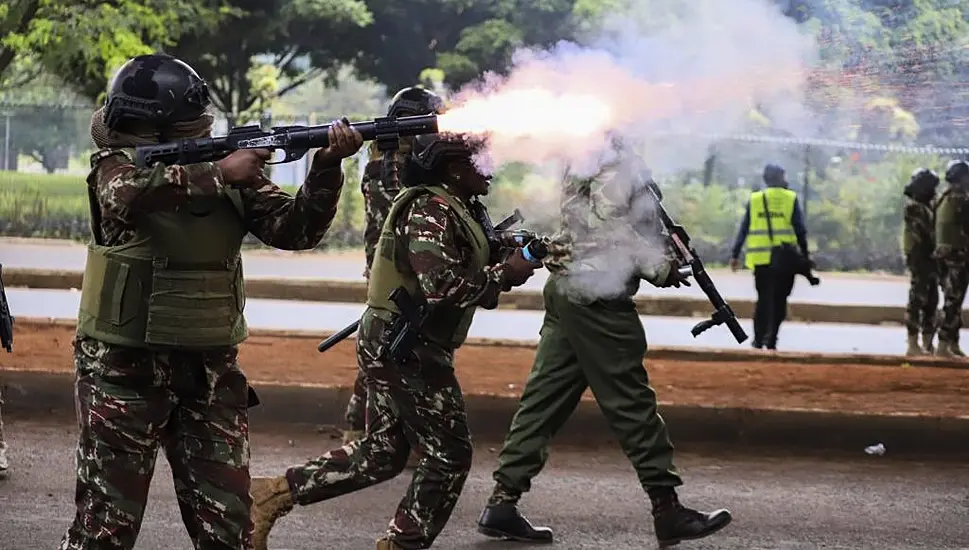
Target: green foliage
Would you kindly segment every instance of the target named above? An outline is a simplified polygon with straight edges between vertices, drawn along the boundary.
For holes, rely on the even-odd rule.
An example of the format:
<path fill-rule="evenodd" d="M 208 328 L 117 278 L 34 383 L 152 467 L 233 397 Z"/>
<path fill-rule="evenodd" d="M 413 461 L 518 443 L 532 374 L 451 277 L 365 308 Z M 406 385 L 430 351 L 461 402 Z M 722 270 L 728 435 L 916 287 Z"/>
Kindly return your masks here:
<path fill-rule="evenodd" d="M 92 100 L 98 100 L 105 91 L 108 79 L 113 71 L 128 58 L 167 47 L 183 33 L 212 24 L 220 15 L 220 3 L 216 0 L 115 0 L 111 2 L 88 0 L 15 0 L 12 7 L 0 21 L 2 28 L 0 43 L 0 75 L 5 73 L 10 64 L 3 64 L 6 56 L 27 56 L 74 86 L 78 92 Z"/>
<path fill-rule="evenodd" d="M 354 29 L 368 25 L 373 17 L 362 0 L 229 0 L 232 11 L 217 24 L 205 26 L 184 34 L 168 51 L 189 63 L 206 79 L 212 92 L 215 105 L 234 124 L 258 119 L 260 113 L 271 107 L 272 100 L 329 71 L 338 69 L 344 61 L 352 60 L 357 55 L 358 45 L 341 38 Z M 268 72 L 260 66 L 272 67 Z"/>

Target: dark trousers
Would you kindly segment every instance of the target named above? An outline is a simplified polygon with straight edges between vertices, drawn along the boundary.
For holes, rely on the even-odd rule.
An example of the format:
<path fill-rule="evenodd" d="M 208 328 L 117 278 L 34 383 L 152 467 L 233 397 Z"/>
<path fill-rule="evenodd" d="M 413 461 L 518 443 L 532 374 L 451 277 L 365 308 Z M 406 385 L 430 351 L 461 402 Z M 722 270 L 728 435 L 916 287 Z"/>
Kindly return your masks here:
<path fill-rule="evenodd" d="M 769 265 L 755 266 L 754 277 L 757 299 L 754 316 L 754 333 L 753 346 L 758 347 L 764 346 L 770 349 L 775 349 L 780 326 L 786 318 L 788 298 L 793 290 L 795 274 L 775 271 Z"/>

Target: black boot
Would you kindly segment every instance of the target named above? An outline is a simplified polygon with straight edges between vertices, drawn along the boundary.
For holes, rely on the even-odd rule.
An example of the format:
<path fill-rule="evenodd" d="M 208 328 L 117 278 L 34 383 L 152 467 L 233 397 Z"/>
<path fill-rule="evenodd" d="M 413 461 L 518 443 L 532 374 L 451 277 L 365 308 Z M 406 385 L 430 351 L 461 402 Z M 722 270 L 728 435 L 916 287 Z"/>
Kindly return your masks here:
<path fill-rule="evenodd" d="M 654 527 L 659 546 L 663 548 L 675 545 L 682 541 L 704 538 L 720 530 L 729 524 L 732 518 L 730 512 L 724 509 L 717 510 L 711 513 L 702 513 L 681 505 L 674 490 L 670 489 L 650 489 L 650 496 L 653 506 Z"/>
<path fill-rule="evenodd" d="M 489 537 L 522 542 L 541 543 L 553 543 L 553 531 L 547 527 L 535 527 L 518 511 L 517 506 L 514 502 L 489 503 L 479 517 L 478 526 L 478 531 Z"/>

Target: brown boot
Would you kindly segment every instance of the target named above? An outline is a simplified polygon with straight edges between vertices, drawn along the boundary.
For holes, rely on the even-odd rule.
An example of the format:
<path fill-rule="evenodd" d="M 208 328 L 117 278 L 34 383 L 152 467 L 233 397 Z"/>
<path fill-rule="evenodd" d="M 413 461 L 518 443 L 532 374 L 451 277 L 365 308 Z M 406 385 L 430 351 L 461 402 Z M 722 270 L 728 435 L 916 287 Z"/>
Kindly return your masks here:
<path fill-rule="evenodd" d="M 267 550 L 268 538 L 275 521 L 289 513 L 293 508 L 294 504 L 287 480 L 283 477 L 263 478 L 252 478 L 250 493 L 252 497 L 251 520 L 253 524 L 253 538 L 254 550 Z"/>
<path fill-rule="evenodd" d="M 935 352 L 935 348 L 933 342 L 935 334 L 930 332 L 928 333 L 922 333 L 922 348 L 926 353 L 931 354 Z"/>
<path fill-rule="evenodd" d="M 376 543 L 376 550 L 405 550 L 400 546 L 393 541 L 385 537 L 380 539 Z"/>
<path fill-rule="evenodd" d="M 346 445 L 352 442 L 363 438 L 365 434 L 365 431 L 359 430 L 345 430 L 343 433 L 342 445 Z"/>
<path fill-rule="evenodd" d="M 906 356 L 915 356 L 924 355 L 925 351 L 919 346 L 918 335 L 916 334 L 909 334 L 907 340 L 907 345 Z"/>

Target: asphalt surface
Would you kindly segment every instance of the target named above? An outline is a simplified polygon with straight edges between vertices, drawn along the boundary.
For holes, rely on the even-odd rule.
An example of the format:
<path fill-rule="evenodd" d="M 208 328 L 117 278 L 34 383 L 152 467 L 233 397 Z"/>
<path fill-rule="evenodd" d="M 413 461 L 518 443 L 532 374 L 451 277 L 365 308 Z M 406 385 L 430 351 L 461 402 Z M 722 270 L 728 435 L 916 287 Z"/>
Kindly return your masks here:
<path fill-rule="evenodd" d="M 883 326 L 817 323 L 812 324 L 787 322 L 782 326 L 779 342 L 780 350 L 824 353 L 905 354 L 905 329 L 900 326 Z M 365 306 L 361 304 L 346 304 L 253 299 L 246 302 L 246 316 L 252 328 L 330 332 L 339 330 L 358 319 Z M 741 349 L 750 343 L 738 344 L 725 327 L 715 327 L 693 339 L 690 330 L 700 319 L 676 317 L 641 316 L 650 344 L 665 347 L 683 347 L 713 349 Z M 543 315 L 541 311 L 507 311 L 480 311 L 476 313 L 470 332 L 470 337 L 514 340 L 531 342 L 538 340 Z M 75 319 L 81 293 L 67 290 L 31 290 L 10 288 L 6 291 L 13 316 Z M 753 333 L 752 320 L 741 320 L 749 336 Z M 969 338 L 968 328 L 963 337 Z"/>
<path fill-rule="evenodd" d="M 700 508 L 728 507 L 734 515 L 734 522 L 714 538 L 679 545 L 681 549 L 792 550 L 824 549 L 937 550 L 969 549 L 969 467 L 948 462 L 903 462 L 891 458 L 891 449 L 884 457 L 853 456 L 747 456 L 710 451 L 703 454 L 680 454 L 678 462 L 687 484 L 679 491 L 684 503 Z M 655 548 L 647 501 L 623 455 L 615 449 L 588 450 L 553 448 L 549 464 L 521 505 L 524 513 L 537 522 L 555 527 L 558 549 L 632 549 Z M 6 420 L 12 466 L 9 478 L 0 481 L 0 549 L 29 550 L 55 547 L 73 515 L 75 430 L 66 420 L 26 421 L 14 418 Z M 403 493 L 408 480 L 405 476 L 339 499 L 299 508 L 278 523 L 269 543 L 276 549 L 372 550 Z M 492 485 L 490 473 L 495 463 L 494 447 L 482 443 L 476 450 L 476 463 L 457 508 L 434 548 L 487 550 L 517 547 L 511 544 L 489 541 L 475 532 L 474 525 Z M 334 441 L 309 429 L 288 428 L 289 434 L 266 426 L 253 426 L 252 467 L 253 475 L 274 475 L 331 447 Z M 167 462 L 160 458 L 137 549 L 191 549 L 177 510 Z"/>
<path fill-rule="evenodd" d="M 908 282 L 905 278 L 883 276 L 875 277 L 847 274 L 822 274 L 822 284 L 813 288 L 804 280 L 799 278 L 791 297 L 792 302 L 904 306 L 907 300 Z M 343 258 L 319 254 L 297 254 L 279 251 L 249 251 L 244 254 L 245 273 L 249 277 L 309 278 L 364 281 L 362 274 L 362 259 L 355 255 Z M 78 244 L 36 244 L 0 240 L 0 263 L 9 268 L 23 268 L 83 271 L 86 257 L 85 246 Z M 728 270 L 713 270 L 711 276 L 726 299 L 757 299 L 750 272 L 742 271 L 733 273 Z M 668 296 L 677 294 L 699 298 L 705 297 L 696 286 L 678 289 L 659 289 L 645 283 L 640 290 L 640 295 L 661 295 Z M 539 269 L 523 288 L 539 289 L 544 284 L 547 273 Z"/>

